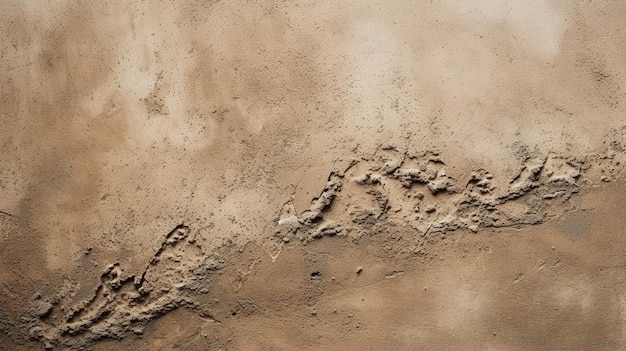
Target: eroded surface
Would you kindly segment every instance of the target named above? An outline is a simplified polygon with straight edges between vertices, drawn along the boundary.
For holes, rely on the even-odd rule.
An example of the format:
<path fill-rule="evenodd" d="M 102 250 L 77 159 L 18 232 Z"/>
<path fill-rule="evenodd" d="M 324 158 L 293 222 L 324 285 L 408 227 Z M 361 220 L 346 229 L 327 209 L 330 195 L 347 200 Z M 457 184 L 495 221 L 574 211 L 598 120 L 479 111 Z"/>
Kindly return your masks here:
<path fill-rule="evenodd" d="M 463 2 L 365 1 L 330 3 L 315 1 L 194 1 L 183 4 L 146 1 L 135 3 L 11 0 L 0 3 L 0 330 L 0 346 L 10 350 L 43 348 L 212 349 L 459 349 L 572 349 L 617 349 L 622 341 L 621 302 L 620 211 L 625 144 L 626 31 L 622 30 L 626 5 L 620 2 L 494 1 Z"/>

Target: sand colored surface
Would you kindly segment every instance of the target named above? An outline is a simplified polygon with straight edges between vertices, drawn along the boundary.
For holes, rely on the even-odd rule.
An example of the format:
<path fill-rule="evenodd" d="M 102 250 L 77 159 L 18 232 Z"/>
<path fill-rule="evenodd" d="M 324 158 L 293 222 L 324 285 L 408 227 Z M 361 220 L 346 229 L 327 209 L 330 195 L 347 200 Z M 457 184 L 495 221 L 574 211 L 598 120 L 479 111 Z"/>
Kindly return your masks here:
<path fill-rule="evenodd" d="M 429 2 L 401 1 L 296 1 L 86 2 L 5 1 L 0 6 L 0 166 L 0 349 L 271 350 L 368 350 L 461 349 L 484 350 L 622 349 L 626 341 L 623 244 L 626 132 L 624 4 L 619 2 L 525 1 L 447 1 Z"/>

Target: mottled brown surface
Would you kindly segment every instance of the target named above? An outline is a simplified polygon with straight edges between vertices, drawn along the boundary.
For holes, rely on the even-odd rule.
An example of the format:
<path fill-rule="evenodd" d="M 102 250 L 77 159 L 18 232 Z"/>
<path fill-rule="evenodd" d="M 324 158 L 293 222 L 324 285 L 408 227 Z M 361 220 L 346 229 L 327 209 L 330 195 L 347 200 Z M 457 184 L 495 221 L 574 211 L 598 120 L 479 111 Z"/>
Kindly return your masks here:
<path fill-rule="evenodd" d="M 623 349 L 624 339 L 623 208 L 625 136 L 626 33 L 622 25 L 626 7 L 622 2 L 550 1 L 286 1 L 192 1 L 184 2 L 30 1 L 10 0 L 0 3 L 0 349 L 43 349 L 46 342 L 58 348 L 129 349 L 279 349 L 474 349 L 479 350 Z M 405 190 L 391 172 L 378 186 L 355 176 L 376 176 L 399 154 L 429 165 L 430 178 Z M 495 210 L 498 221 L 472 221 L 458 200 L 471 194 L 472 174 L 493 176 L 479 215 Z M 329 177 L 355 159 L 360 162 L 341 181 L 342 191 L 320 211 L 321 222 L 302 224 L 314 199 L 322 195 Z M 156 291 L 136 304 L 132 294 L 145 294 L 132 278 L 144 275 Z M 190 226 L 188 236 L 168 242 L 167 234 L 182 224 Z M 449 176 L 455 185 L 431 194 L 428 187 Z M 498 196 L 515 194 L 516 189 L 524 190 L 487 211 L 483 205 Z M 76 321 L 87 323 L 74 336 L 60 335 Z M 110 265 L 118 266 L 123 287 L 105 273 Z M 287 218 L 296 232 L 285 231 L 276 221 Z M 127 329 L 124 323 L 140 314 L 146 319 Z M 109 288 L 115 297 L 109 300 L 97 294 Z M 328 224 L 343 229 L 329 238 Z M 419 201 L 418 215 L 408 214 Z M 389 202 L 381 208 L 381 193 Z"/>

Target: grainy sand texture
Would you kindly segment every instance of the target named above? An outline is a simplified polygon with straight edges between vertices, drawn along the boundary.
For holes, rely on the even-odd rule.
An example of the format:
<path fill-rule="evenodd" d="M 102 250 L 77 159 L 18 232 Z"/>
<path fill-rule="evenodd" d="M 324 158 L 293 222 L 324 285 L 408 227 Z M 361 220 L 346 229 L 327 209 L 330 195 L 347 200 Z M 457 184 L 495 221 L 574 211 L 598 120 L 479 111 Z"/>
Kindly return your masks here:
<path fill-rule="evenodd" d="M 626 24 L 626 2 L 533 0 L 349 1 L 83 1 L 5 0 L 0 7 L 0 350 L 626 350 Z"/>

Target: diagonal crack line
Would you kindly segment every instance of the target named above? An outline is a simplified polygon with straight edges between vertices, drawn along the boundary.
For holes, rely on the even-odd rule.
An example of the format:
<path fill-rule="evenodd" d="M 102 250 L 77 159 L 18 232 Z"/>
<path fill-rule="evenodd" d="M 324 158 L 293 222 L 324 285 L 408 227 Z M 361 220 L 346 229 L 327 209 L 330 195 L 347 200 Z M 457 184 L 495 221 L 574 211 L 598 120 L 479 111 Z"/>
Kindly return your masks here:
<path fill-rule="evenodd" d="M 19 218 L 21 219 L 22 218 L 18 216 L 2 210 L 0 210 L 0 214 L 5 215 L 10 217 Z"/>
<path fill-rule="evenodd" d="M 182 223 L 178 225 L 167 234 L 162 242 L 160 247 L 150 260 L 143 272 L 139 281 L 134 283 L 136 288 L 140 289 L 145 281 L 145 277 L 150 266 L 156 263 L 157 259 L 166 248 L 166 247 L 175 243 L 180 240 L 176 238 L 176 234 L 183 232 L 187 232 L 190 228 L 186 225 Z"/>

